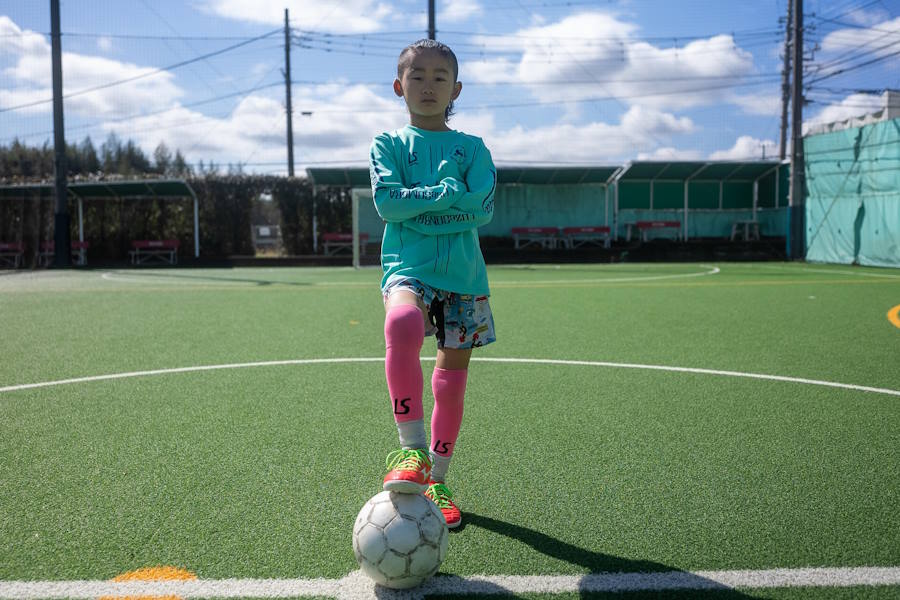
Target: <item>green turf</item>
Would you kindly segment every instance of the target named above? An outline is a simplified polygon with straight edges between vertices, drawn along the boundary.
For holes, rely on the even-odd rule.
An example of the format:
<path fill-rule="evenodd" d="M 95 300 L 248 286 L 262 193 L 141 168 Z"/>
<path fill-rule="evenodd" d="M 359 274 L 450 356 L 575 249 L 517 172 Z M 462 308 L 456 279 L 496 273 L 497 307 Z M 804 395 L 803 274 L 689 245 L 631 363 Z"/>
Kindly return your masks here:
<path fill-rule="evenodd" d="M 450 478 L 466 517 L 463 529 L 454 533 L 442 572 L 456 574 L 573 574 L 610 571 L 706 570 L 822 566 L 900 566 L 900 397 L 776 381 L 610 367 L 479 362 L 471 367 L 465 420 Z M 141 567 L 169 564 L 188 568 L 203 578 L 342 577 L 355 568 L 348 534 L 358 508 L 379 489 L 384 457 L 396 444 L 381 364 L 376 362 L 262 367 L 149 376 L 0 393 L 0 580 L 105 579 Z M 807 378 L 900 390 L 900 331 L 885 316 L 900 300 L 900 271 L 780 264 L 716 265 L 722 272 L 698 277 L 671 278 L 711 271 L 710 265 L 499 266 L 490 271 L 498 343 L 476 351 L 475 357 L 564 359 L 719 369 Z M 378 269 L 176 269 L 0 275 L 0 312 L 5 361 L 0 362 L 0 386 L 131 371 L 290 359 L 384 356 Z M 891 587 L 851 590 L 748 591 L 753 598 L 890 597 L 899 591 Z M 422 356 L 434 356 L 434 342 L 427 339 Z M 422 363 L 427 382 L 433 363 Z"/>

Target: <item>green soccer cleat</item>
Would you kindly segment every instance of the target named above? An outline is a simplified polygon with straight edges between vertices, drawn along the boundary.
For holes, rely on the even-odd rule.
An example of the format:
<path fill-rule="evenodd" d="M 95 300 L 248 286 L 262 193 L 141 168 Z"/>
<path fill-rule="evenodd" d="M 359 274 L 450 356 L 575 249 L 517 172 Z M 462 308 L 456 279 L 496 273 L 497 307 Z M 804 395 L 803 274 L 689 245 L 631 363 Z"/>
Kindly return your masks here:
<path fill-rule="evenodd" d="M 383 481 L 383 490 L 400 493 L 417 494 L 424 492 L 428 486 L 431 470 L 432 462 L 428 452 L 422 449 L 402 449 L 390 453 L 386 460 L 386 466 L 389 471 Z"/>
<path fill-rule="evenodd" d="M 453 528 L 458 527 L 461 523 L 461 512 L 452 500 L 452 494 L 447 486 L 443 483 L 429 480 L 429 485 L 425 492 L 425 496 L 433 501 L 441 511 L 449 528 Z"/>

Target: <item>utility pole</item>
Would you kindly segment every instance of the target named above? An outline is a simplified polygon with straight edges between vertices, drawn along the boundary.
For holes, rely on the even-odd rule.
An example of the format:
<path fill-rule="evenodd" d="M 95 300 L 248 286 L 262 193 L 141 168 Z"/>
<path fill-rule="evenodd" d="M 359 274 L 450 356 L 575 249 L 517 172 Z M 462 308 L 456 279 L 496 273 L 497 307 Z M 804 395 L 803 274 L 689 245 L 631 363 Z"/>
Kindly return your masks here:
<path fill-rule="evenodd" d="M 54 267 L 69 267 L 71 263 L 70 249 L 71 245 L 70 220 L 67 197 L 67 175 L 63 110 L 60 11 L 59 0 L 50 0 L 51 16 L 52 91 L 53 97 L 54 145 L 55 216 L 54 229 Z"/>
<path fill-rule="evenodd" d="M 435 0 L 428 0 L 428 39 L 434 40 L 436 39 L 435 18 Z"/>
<path fill-rule="evenodd" d="M 794 5 L 792 31 L 793 29 L 792 42 L 792 137 L 789 208 L 790 215 L 788 236 L 789 244 L 789 258 L 803 258 L 805 253 L 804 194 L 804 159 L 802 134 L 803 106 L 804 101 L 803 94 L 803 0 L 792 0 Z"/>
<path fill-rule="evenodd" d="M 294 167 L 293 140 L 292 113 L 291 82 L 290 49 L 291 45 L 289 19 L 289 12 L 286 7 L 284 12 L 285 20 L 285 25 L 284 29 L 285 41 L 285 69 L 282 71 L 285 77 L 286 95 L 287 133 L 288 176 L 293 178 L 295 174 Z"/>
<path fill-rule="evenodd" d="M 788 8 L 785 31 L 785 38 L 782 77 L 782 106 L 780 136 L 780 149 L 779 156 L 781 161 L 784 161 L 786 154 L 786 145 L 788 114 L 788 106 L 790 101 L 791 91 L 790 76 L 791 60 L 790 56 L 791 50 L 793 4 L 792 0 L 788 2 Z"/>

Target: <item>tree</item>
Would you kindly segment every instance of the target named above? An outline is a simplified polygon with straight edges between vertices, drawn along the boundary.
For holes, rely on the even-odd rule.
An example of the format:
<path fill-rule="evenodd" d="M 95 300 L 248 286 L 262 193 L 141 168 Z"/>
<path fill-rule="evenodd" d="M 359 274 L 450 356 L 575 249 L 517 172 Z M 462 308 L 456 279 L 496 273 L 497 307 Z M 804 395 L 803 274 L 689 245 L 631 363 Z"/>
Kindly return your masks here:
<path fill-rule="evenodd" d="M 86 136 L 80 146 L 80 153 L 83 167 L 82 173 L 86 175 L 97 174 L 100 170 L 100 162 L 90 136 Z"/>
<path fill-rule="evenodd" d="M 173 168 L 173 160 L 172 155 L 165 143 L 161 141 L 156 148 L 153 153 L 155 165 L 155 171 L 161 175 L 171 175 Z"/>
<path fill-rule="evenodd" d="M 188 177 L 193 175 L 193 170 L 187 163 L 184 157 L 179 150 L 176 150 L 175 158 L 174 158 L 172 166 L 172 171 L 175 176 L 182 177 Z"/>

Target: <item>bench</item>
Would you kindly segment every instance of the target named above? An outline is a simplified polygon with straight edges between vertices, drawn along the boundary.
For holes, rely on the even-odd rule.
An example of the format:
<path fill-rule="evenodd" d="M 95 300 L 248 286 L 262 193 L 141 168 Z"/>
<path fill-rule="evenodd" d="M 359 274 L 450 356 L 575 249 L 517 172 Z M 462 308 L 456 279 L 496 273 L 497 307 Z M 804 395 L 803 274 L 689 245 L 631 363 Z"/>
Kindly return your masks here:
<path fill-rule="evenodd" d="M 626 224 L 626 241 L 631 241 L 633 232 L 636 228 L 642 242 L 647 241 L 647 232 L 653 230 L 674 230 L 675 234 L 675 240 L 681 240 L 681 221 L 639 221 Z"/>
<path fill-rule="evenodd" d="M 177 264 L 177 252 L 180 242 L 176 239 L 168 240 L 136 240 L 132 241 L 132 249 L 129 253 L 131 259 L 131 263 L 135 265 L 146 264 L 154 261 L 163 264 L 169 264 L 173 265 Z"/>
<path fill-rule="evenodd" d="M 607 226 L 584 226 L 582 227 L 566 227 L 562 229 L 563 239 L 563 244 L 570 250 L 586 244 L 594 244 L 606 248 L 610 248 L 610 235 L 611 229 Z"/>
<path fill-rule="evenodd" d="M 71 258 L 72 264 L 79 266 L 87 266 L 87 250 L 89 247 L 89 242 L 76 240 L 71 242 Z M 40 250 L 38 257 L 39 264 L 42 266 L 48 266 L 53 262 L 55 255 L 55 241 L 46 241 L 41 243 Z"/>
<path fill-rule="evenodd" d="M 514 242 L 515 249 L 521 249 L 533 244 L 538 245 L 545 249 L 555 249 L 559 240 L 559 229 L 556 227 L 513 227 L 511 231 Z"/>
<path fill-rule="evenodd" d="M 760 240 L 759 226 L 759 222 L 755 220 L 738 220 L 733 223 L 730 238 L 733 242 L 743 228 L 743 241 L 750 241 L 751 239 Z"/>
<path fill-rule="evenodd" d="M 0 242 L 0 266 L 7 266 L 14 269 L 18 268 L 22 265 L 24 254 L 24 245 L 21 243 Z"/>
<path fill-rule="evenodd" d="M 349 250 L 352 254 L 353 240 L 352 233 L 322 233 L 323 248 L 325 255 L 335 255 L 344 250 Z M 365 256 L 365 250 L 369 238 L 369 234 L 360 232 L 359 237 L 360 254 Z"/>

